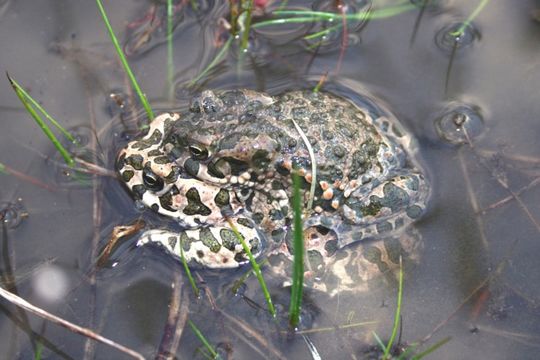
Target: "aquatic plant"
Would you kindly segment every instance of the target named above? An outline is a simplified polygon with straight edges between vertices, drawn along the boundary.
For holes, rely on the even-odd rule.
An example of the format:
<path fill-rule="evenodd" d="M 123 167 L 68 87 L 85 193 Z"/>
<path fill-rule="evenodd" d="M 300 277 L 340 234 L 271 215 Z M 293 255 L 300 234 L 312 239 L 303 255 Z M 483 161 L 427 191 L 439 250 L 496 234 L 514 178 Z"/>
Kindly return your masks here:
<path fill-rule="evenodd" d="M 148 122 L 150 122 L 154 119 L 154 115 L 149 103 L 145 95 L 142 91 L 137 81 L 135 76 L 132 71 L 116 36 L 109 21 L 105 10 L 102 4 L 101 0 L 96 0 L 96 3 L 109 34 L 111 41 L 113 44 L 124 69 L 129 78 L 131 83 L 139 98 L 147 114 Z"/>

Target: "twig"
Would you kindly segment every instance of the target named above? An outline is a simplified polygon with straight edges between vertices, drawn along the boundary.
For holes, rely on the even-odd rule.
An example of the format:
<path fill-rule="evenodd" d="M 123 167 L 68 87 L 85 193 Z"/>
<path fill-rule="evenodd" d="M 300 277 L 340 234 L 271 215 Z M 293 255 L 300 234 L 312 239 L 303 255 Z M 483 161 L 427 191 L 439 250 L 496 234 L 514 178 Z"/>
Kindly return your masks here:
<path fill-rule="evenodd" d="M 175 359 L 175 355 L 187 320 L 188 310 L 188 302 L 183 297 L 182 284 L 183 286 L 182 276 L 179 271 L 175 271 L 174 276 L 174 281 L 172 285 L 172 290 L 169 305 L 169 312 L 166 325 L 164 329 L 156 359 L 160 360 L 165 359 Z"/>
<path fill-rule="evenodd" d="M 20 297 L 13 294 L 1 287 L 0 288 L 0 296 L 15 305 L 35 315 L 52 322 L 73 332 L 93 339 L 97 341 L 110 346 L 134 358 L 144 360 L 144 357 L 139 353 L 100 335 L 87 328 L 82 327 L 65 320 L 33 305 Z"/>

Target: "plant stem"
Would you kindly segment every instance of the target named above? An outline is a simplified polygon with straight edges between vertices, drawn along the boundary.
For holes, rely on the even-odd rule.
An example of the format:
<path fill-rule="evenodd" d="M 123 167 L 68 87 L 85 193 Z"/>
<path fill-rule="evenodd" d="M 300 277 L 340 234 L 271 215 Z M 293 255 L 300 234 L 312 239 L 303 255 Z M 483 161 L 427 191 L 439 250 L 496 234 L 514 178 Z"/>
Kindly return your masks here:
<path fill-rule="evenodd" d="M 245 253 L 246 253 L 248 257 L 253 270 L 259 282 L 265 298 L 270 314 L 274 317 L 276 316 L 276 312 L 269 292 L 263 277 L 259 266 L 252 254 L 244 238 L 238 231 L 236 227 L 233 222 L 229 219 L 227 219 L 229 225 L 235 234 L 235 235 L 241 244 Z"/>
<path fill-rule="evenodd" d="M 398 331 L 401 315 L 402 298 L 403 292 L 403 276 L 402 259 L 400 255 L 400 259 L 399 264 L 400 264 L 399 277 L 399 283 L 398 292 L 397 305 L 394 317 L 394 323 L 391 336 L 389 341 L 386 347 L 384 352 L 383 359 L 388 359 L 389 354 Z"/>
<path fill-rule="evenodd" d="M 32 117 L 40 127 L 45 134 L 53 144 L 58 151 L 59 151 L 65 162 L 69 167 L 73 167 L 75 163 L 71 155 L 67 150 L 58 140 L 52 131 L 35 110 L 28 102 L 29 97 L 25 96 L 26 92 L 22 90 L 22 87 L 13 79 L 7 74 L 6 74 L 15 92 L 24 106 L 27 111 Z"/>
<path fill-rule="evenodd" d="M 293 179 L 293 195 L 292 204 L 294 216 L 293 222 L 294 226 L 293 234 L 294 238 L 293 243 L 293 252 L 294 256 L 293 265 L 293 273 L 290 304 L 289 311 L 289 323 L 291 327 L 296 328 L 299 323 L 303 289 L 304 265 L 304 249 L 301 200 L 300 187 L 300 178 L 296 171 L 293 171 L 292 175 Z"/>

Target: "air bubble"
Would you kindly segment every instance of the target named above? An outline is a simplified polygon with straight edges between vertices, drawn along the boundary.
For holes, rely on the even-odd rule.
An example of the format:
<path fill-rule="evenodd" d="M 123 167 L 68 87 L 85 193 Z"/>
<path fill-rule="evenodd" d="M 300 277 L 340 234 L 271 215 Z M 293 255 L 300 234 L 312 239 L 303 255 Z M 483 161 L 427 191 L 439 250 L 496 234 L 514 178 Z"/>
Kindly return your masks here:
<path fill-rule="evenodd" d="M 24 219 L 28 217 L 28 213 L 27 212 L 22 205 L 20 201 L 16 202 L 8 202 L 2 201 L 0 204 L 0 219 L 7 228 L 10 229 L 16 228 L 22 221 Z"/>
<path fill-rule="evenodd" d="M 436 45 L 442 50 L 447 53 L 451 53 L 456 51 L 460 51 L 472 45 L 475 40 L 479 37 L 479 33 L 472 25 L 461 22 L 457 22 L 446 26 L 439 30 L 436 35 L 435 38 Z"/>
<path fill-rule="evenodd" d="M 448 142 L 456 145 L 461 144 L 468 143 L 482 133 L 484 126 L 483 119 L 480 113 L 480 109 L 474 106 L 461 104 L 454 104 L 446 109 L 440 117 L 435 120 L 436 131 L 440 138 Z"/>

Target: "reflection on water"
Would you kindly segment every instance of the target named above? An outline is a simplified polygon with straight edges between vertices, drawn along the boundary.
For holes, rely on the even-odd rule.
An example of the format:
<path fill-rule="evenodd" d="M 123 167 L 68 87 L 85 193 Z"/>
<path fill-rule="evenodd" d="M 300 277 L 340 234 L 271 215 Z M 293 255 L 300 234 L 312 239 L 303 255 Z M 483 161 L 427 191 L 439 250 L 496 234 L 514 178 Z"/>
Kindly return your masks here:
<path fill-rule="evenodd" d="M 405 346 L 425 339 L 424 349 L 449 336 L 453 338 L 431 355 L 435 358 L 535 359 L 539 345 L 540 268 L 537 255 L 540 251 L 540 159 L 538 147 L 540 103 L 537 99 L 539 23 L 532 20 L 538 11 L 532 2 L 490 2 L 458 37 L 453 31 L 473 12 L 479 1 L 421 1 L 399 2 L 407 11 L 364 21 L 327 20 L 308 25 L 301 23 L 254 28 L 247 52 L 239 56 L 236 41 L 197 84 L 189 83 L 212 63 L 228 39 L 231 22 L 226 1 L 176 1 L 173 11 L 174 102 L 168 100 L 166 14 L 164 2 L 124 0 L 104 3 L 129 57 L 132 68 L 155 109 L 185 109 L 191 97 L 206 88 L 249 88 L 272 93 L 315 86 L 325 73 L 328 77 L 322 88 L 358 101 L 364 93 L 374 93 L 385 111 L 391 110 L 416 137 L 434 189 L 429 212 L 416 226 L 426 243 L 419 265 L 406 270 L 401 341 Z M 126 224 L 140 216 L 153 226 L 164 220 L 136 209 L 118 182 L 107 178 L 96 191 L 89 176 L 85 186 L 60 186 L 54 191 L 43 190 L 34 180 L 58 186 L 55 151 L 21 108 L 7 81 L 0 82 L 0 163 L 33 179 L 2 173 L 0 195 L 6 228 L 2 235 L 1 282 L 33 303 L 39 300 L 32 290 L 36 277 L 18 277 L 19 271 L 53 258 L 73 287 L 51 311 L 71 321 L 98 329 L 102 334 L 154 358 L 167 335 L 179 338 L 178 358 L 202 358 L 198 339 L 185 323 L 187 316 L 198 326 L 209 342 L 234 358 L 310 358 L 314 349 L 324 358 L 360 358 L 379 353 L 372 329 L 386 342 L 392 327 L 397 289 L 392 285 L 383 286 L 368 294 L 330 296 L 307 289 L 303 335 L 293 336 L 266 315 L 259 285 L 247 268 L 223 272 L 194 271 L 203 293 L 197 300 L 185 280 L 177 320 L 176 334 L 167 327 L 177 288 L 170 290 L 176 273 L 183 274 L 181 264 L 152 249 L 135 249 L 129 239 L 119 247 L 128 255 L 118 257 L 119 265 L 92 272 L 92 240 L 97 233 L 97 250 L 103 246 L 113 225 Z M 102 165 L 112 170 L 116 151 L 137 133 L 142 123 L 139 106 L 117 61 L 92 1 L 72 0 L 62 2 L 0 1 L 0 64 L 67 128 L 83 125 L 80 139 L 92 139 L 91 123 L 95 121 L 98 143 L 86 142 L 80 151 L 91 160 L 97 153 Z M 33 358 L 35 341 L 25 334 L 23 317 L 4 301 L 0 318 L 1 348 L 12 358 Z M 83 358 L 86 339 L 50 325 L 44 331 L 40 320 L 29 319 L 33 330 L 46 336 L 45 356 Z M 348 14 L 361 9 L 376 12 L 396 1 L 288 1 L 286 9 L 341 10 Z M 267 278 L 268 284 L 282 317 L 290 301 L 280 278 Z M 256 1 L 254 23 L 270 20 L 280 1 Z M 98 344 L 95 349 L 96 358 L 120 357 L 114 350 Z M 232 295 L 231 288 L 245 274 L 247 278 L 238 295 Z M 21 199 L 28 217 L 20 217 L 13 207 Z"/>

